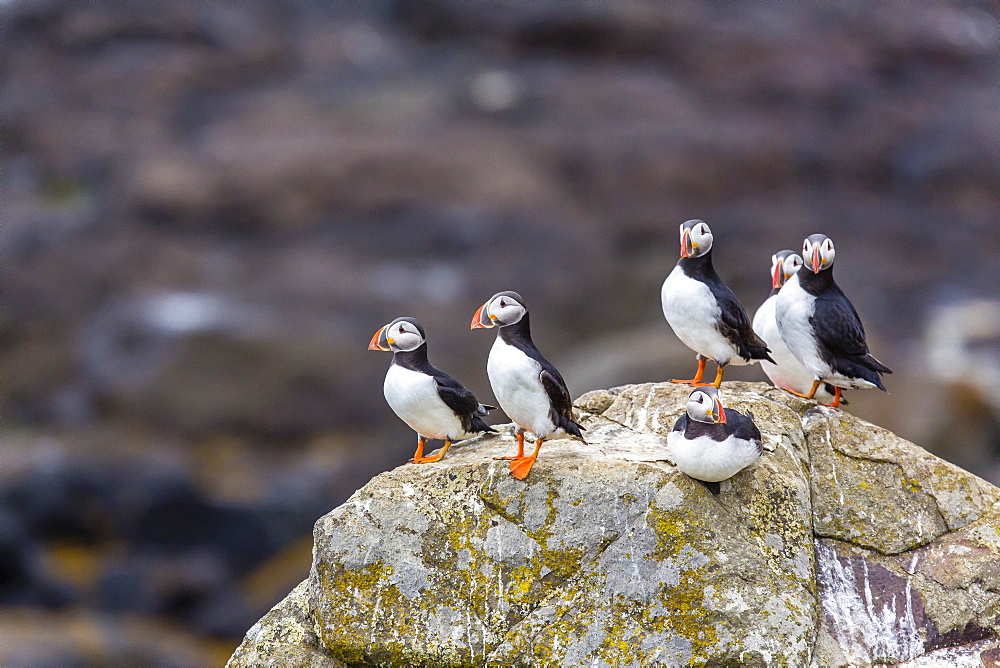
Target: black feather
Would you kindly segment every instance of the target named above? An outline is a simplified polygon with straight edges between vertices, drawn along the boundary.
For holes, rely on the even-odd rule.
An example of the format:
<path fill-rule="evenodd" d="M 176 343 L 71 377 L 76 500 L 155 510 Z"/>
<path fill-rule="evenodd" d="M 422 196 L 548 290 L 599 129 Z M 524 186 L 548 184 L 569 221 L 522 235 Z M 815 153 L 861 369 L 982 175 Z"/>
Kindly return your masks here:
<path fill-rule="evenodd" d="M 815 297 L 815 309 L 809 320 L 820 348 L 820 353 L 836 372 L 848 377 L 864 379 L 880 389 L 885 390 L 879 374 L 892 373 L 890 369 L 871 355 L 866 340 L 864 328 L 856 309 L 833 279 L 832 267 L 817 274 L 806 272 L 800 279 L 800 286 Z"/>

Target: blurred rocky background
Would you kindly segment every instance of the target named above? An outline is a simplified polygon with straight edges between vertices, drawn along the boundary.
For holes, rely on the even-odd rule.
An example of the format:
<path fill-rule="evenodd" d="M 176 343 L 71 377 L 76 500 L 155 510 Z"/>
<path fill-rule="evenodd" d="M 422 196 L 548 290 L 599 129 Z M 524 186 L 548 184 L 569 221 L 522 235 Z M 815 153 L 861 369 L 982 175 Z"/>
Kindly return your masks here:
<path fill-rule="evenodd" d="M 419 316 L 429 333 L 432 360 L 490 401 L 484 365 L 493 334 L 468 331 L 472 312 L 495 291 L 517 289 L 533 308 L 535 339 L 567 378 L 574 396 L 593 388 L 688 375 L 694 357 L 670 332 L 659 309 L 659 285 L 676 261 L 678 223 L 697 216 L 710 222 L 717 238 L 716 266 L 751 312 L 769 293 L 769 255 L 820 230 L 836 240 L 838 279 L 863 316 L 874 353 L 897 372 L 886 380 L 892 394 L 850 392 L 851 410 L 994 482 L 1000 482 L 1000 116 L 995 3 L 495 3 L 436 0 L 360 3 L 11 1 L 0 6 L 4 57 L 0 66 L 2 227 L 0 231 L 0 420 L 0 665 L 223 663 L 246 630 L 308 571 L 312 523 L 376 474 L 411 457 L 414 435 L 385 406 L 380 385 L 390 357 L 364 350 L 373 331 L 399 314 Z M 726 374 L 734 379 L 763 379 L 755 366 Z"/>

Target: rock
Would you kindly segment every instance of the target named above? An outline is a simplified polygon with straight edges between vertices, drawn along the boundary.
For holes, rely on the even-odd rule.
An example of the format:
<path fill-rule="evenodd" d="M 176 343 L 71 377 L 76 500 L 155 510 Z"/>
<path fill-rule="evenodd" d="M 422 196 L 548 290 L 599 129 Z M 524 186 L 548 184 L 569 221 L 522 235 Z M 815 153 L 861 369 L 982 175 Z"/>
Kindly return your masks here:
<path fill-rule="evenodd" d="M 507 464 L 491 459 L 512 449 L 514 440 L 505 431 L 460 443 L 440 464 L 403 466 L 378 476 L 315 525 L 311 576 L 252 628 L 230 662 L 231 666 L 380 664 L 489 665 L 675 664 L 838 665 L 953 659 L 994 656 L 1000 624 L 1000 490 L 885 430 L 838 410 L 819 407 L 764 385 L 734 382 L 725 386 L 727 405 L 753 413 L 768 450 L 758 463 L 722 484 L 718 497 L 677 470 L 667 459 L 665 440 L 690 389 L 670 384 L 633 385 L 588 393 L 577 401 L 590 445 L 568 440 L 547 443 L 527 482 L 507 476 Z"/>

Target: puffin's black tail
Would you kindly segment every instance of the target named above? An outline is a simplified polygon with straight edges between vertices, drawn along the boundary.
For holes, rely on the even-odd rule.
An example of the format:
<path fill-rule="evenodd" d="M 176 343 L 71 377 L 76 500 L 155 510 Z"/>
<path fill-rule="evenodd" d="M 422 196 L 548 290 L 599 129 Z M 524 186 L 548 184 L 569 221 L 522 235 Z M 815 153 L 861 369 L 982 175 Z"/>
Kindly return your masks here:
<path fill-rule="evenodd" d="M 769 354 L 770 350 L 762 341 L 759 345 L 752 343 L 748 343 L 745 347 L 745 351 L 741 351 L 742 356 L 747 359 L 760 360 L 764 360 L 776 364 Z"/>
<path fill-rule="evenodd" d="M 582 442 L 586 444 L 586 441 L 580 431 L 586 429 L 574 421 L 559 415 L 559 422 L 558 426 L 562 428 L 567 433 L 577 438 Z"/>
<path fill-rule="evenodd" d="M 471 433 L 478 433 L 485 432 L 496 433 L 496 430 L 494 429 L 477 415 L 472 415 L 469 422 L 469 428 L 466 430 Z"/>
<path fill-rule="evenodd" d="M 890 369 L 869 354 L 838 358 L 835 362 L 835 370 L 849 377 L 862 379 L 871 383 L 881 390 L 888 392 L 881 380 L 881 374 L 892 373 Z"/>

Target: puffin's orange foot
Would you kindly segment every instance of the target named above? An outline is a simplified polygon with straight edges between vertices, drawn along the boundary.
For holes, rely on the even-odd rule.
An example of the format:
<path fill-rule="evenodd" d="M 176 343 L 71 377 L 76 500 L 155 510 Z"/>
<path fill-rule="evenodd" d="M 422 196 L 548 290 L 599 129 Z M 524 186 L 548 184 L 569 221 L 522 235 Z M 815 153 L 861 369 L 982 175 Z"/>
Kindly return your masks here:
<path fill-rule="evenodd" d="M 807 394 L 801 393 L 785 388 L 779 388 L 786 392 L 804 399 L 812 400 L 815 397 L 812 397 Z"/>
<path fill-rule="evenodd" d="M 672 379 L 668 382 L 674 383 L 694 385 L 693 384 L 701 383 L 708 358 L 704 359 L 698 358 L 698 367 L 695 376 L 689 380 Z"/>
<path fill-rule="evenodd" d="M 446 453 L 450 447 L 451 441 L 446 440 L 441 449 L 436 455 L 422 456 L 417 455 L 409 461 L 411 463 L 430 463 L 439 461 Z"/>
<path fill-rule="evenodd" d="M 514 459 L 510 465 L 510 474 L 515 478 L 519 480 L 524 480 L 530 472 L 536 460 L 536 456 L 532 455 Z"/>
<path fill-rule="evenodd" d="M 829 404 L 822 404 L 823 406 L 835 408 L 839 407 L 841 399 L 841 388 L 834 386 L 834 398 L 833 402 Z"/>
<path fill-rule="evenodd" d="M 697 382 L 697 383 L 692 382 L 688 384 L 690 384 L 694 387 L 705 387 L 710 386 L 718 388 L 721 386 L 714 383 Z"/>
<path fill-rule="evenodd" d="M 517 460 L 524 457 L 524 435 L 522 431 L 518 431 L 516 435 L 517 445 L 517 454 L 513 456 L 504 456 L 494 457 L 494 460 Z"/>

